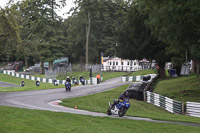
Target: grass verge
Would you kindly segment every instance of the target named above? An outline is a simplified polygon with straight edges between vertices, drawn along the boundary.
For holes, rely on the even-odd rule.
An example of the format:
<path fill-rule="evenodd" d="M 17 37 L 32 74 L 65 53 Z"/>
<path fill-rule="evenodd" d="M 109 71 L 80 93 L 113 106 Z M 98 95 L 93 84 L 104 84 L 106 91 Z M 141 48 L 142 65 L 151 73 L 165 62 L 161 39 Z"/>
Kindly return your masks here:
<path fill-rule="evenodd" d="M 58 74 L 57 78 L 63 80 L 63 79 L 65 80 L 68 75 L 71 79 L 73 76 L 77 78 L 75 79 L 79 79 L 80 75 L 84 77 L 85 79 L 89 79 L 90 72 L 86 71 L 77 71 L 75 72 L 70 72 L 65 75 L 61 75 L 59 76 Z M 122 76 L 129 74 L 125 72 L 102 72 L 102 76 L 104 81 L 108 79 L 109 79 Z M 93 78 L 94 76 L 95 78 L 98 73 L 97 72 L 93 72 L 92 74 Z"/>
<path fill-rule="evenodd" d="M 85 133 L 119 133 L 123 132 L 130 133 L 134 132 L 135 133 L 156 133 L 170 132 L 177 133 L 196 133 L 200 131 L 200 127 L 187 126 L 183 125 L 169 124 L 161 123 L 157 123 L 142 121 L 138 121 L 122 119 L 109 118 L 105 117 L 97 117 L 80 115 L 64 113 L 56 112 L 45 111 L 33 110 L 24 109 L 9 107 L 0 106 L 0 132 L 5 133 L 21 133 L 25 132 L 32 133 L 40 132 L 41 133 L 60 133 L 64 132 Z"/>
<path fill-rule="evenodd" d="M 67 99 L 63 100 L 63 103 L 60 103 L 65 106 L 74 108 L 75 106 L 76 105 L 78 109 L 89 110 L 89 111 L 100 112 L 106 113 L 106 112 L 108 108 L 108 102 L 111 101 L 112 103 L 113 99 L 117 99 L 118 97 L 128 86 L 126 85 L 127 86 L 118 87 L 118 88 L 107 91 L 100 93 L 87 96 L 80 97 L 76 98 Z M 127 114 L 126 115 L 139 117 L 143 117 L 161 120 L 174 121 L 189 122 L 200 123 L 200 118 L 198 118 L 187 116 L 172 114 L 166 111 L 151 104 L 141 101 L 139 101 L 131 99 L 130 102 L 131 106 L 127 112 Z"/>
<path fill-rule="evenodd" d="M 197 76 L 195 75 L 189 75 L 191 76 L 186 76 L 182 77 L 174 78 L 163 80 L 158 82 L 155 87 L 154 92 L 162 95 L 165 96 L 169 97 L 176 100 L 184 102 L 188 101 L 195 102 L 200 102 L 200 82 Z"/>
<path fill-rule="evenodd" d="M 40 82 L 40 86 L 38 88 L 35 84 L 35 81 L 24 79 L 11 76 L 10 75 L 0 74 L 0 81 L 11 83 L 18 85 L 20 84 L 23 79 L 25 82 L 25 86 L 23 87 L 0 87 L 0 92 L 18 91 L 22 91 L 35 90 L 47 89 L 60 88 L 64 87 L 64 85 L 55 86 L 52 84 L 48 83 L 44 83 Z"/>
<path fill-rule="evenodd" d="M 128 76 L 132 76 L 143 75 L 153 74 L 157 74 L 157 70 L 155 69 L 145 69 L 147 70 L 142 70 L 134 72 L 128 75 Z"/>

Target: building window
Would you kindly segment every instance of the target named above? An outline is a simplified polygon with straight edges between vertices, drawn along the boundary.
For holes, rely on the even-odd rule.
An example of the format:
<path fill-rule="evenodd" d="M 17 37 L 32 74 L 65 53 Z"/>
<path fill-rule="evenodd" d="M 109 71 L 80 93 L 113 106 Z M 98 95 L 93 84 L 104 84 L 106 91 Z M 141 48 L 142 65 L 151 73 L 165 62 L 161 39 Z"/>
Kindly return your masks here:
<path fill-rule="evenodd" d="M 110 62 L 110 65 L 112 65 L 112 62 Z"/>
<path fill-rule="evenodd" d="M 115 65 L 115 61 L 113 61 L 113 67 Z"/>
<path fill-rule="evenodd" d="M 123 67 L 123 60 L 121 63 Z"/>
<path fill-rule="evenodd" d="M 116 65 L 118 65 L 118 61 L 116 61 Z"/>
<path fill-rule="evenodd" d="M 129 62 L 127 62 L 127 65 L 129 65 Z"/>
<path fill-rule="evenodd" d="M 136 62 L 134 62 L 134 65 L 136 65 Z"/>

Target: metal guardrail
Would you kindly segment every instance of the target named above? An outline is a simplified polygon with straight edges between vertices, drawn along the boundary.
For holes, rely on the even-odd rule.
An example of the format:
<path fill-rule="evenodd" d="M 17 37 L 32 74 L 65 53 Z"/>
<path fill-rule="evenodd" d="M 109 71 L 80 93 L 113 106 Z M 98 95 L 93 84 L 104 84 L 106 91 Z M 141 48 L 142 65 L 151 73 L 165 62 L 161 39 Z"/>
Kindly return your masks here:
<path fill-rule="evenodd" d="M 132 76 L 128 77 L 124 76 L 121 77 L 121 82 L 129 82 L 138 81 L 142 81 L 144 76 L 146 76 L 148 75 L 139 75 L 135 76 Z M 154 81 L 152 80 L 158 75 L 154 74 L 148 74 L 149 77 L 150 75 L 151 77 L 150 81 Z"/>
<path fill-rule="evenodd" d="M 179 114 L 184 114 L 184 104 L 182 102 L 171 99 L 167 97 L 165 97 L 161 95 L 147 91 L 146 90 L 146 94 L 147 98 L 146 98 L 148 103 L 150 103 L 162 108 L 172 113 Z"/>
<path fill-rule="evenodd" d="M 200 103 L 194 102 L 186 102 L 186 114 L 190 116 L 199 117 L 200 117 Z"/>
<path fill-rule="evenodd" d="M 137 76 L 128 77 L 122 76 L 121 79 L 122 82 L 127 82 L 140 81 L 142 80 L 144 76 L 143 75 L 139 75 Z"/>

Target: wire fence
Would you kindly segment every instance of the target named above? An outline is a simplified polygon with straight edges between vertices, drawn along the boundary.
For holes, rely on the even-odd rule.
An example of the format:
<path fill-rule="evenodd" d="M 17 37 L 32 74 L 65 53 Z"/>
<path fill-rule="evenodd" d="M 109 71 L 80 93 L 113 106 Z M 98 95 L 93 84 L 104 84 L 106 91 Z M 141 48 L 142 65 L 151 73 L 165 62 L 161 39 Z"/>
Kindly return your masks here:
<path fill-rule="evenodd" d="M 69 74 L 67 73 L 77 72 L 86 71 L 90 71 L 90 68 L 95 74 L 95 72 L 97 73 L 101 71 L 101 65 L 99 64 L 91 64 L 87 65 L 77 64 L 69 64 L 68 66 L 60 67 L 59 66 L 55 67 L 54 67 L 53 71 L 45 70 L 45 77 L 48 78 L 56 78 L 58 75 L 58 77 L 63 79 L 67 77 L 66 76 Z"/>

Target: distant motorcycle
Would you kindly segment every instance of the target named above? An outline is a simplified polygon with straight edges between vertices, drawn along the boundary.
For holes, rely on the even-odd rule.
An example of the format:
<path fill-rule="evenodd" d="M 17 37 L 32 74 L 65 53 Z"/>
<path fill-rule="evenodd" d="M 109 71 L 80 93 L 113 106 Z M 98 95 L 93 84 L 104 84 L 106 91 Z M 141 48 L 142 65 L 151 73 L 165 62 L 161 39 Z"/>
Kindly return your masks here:
<path fill-rule="evenodd" d="M 74 85 L 78 85 L 77 80 L 75 79 L 73 80 L 72 81 Z"/>
<path fill-rule="evenodd" d="M 107 111 L 107 115 L 111 115 L 114 114 L 119 116 L 120 117 L 124 116 L 125 115 L 127 110 L 129 109 L 130 105 L 130 103 L 129 102 L 124 100 L 123 102 L 119 102 L 119 103 L 112 107 L 111 103 L 109 101 L 109 107 Z M 116 102 L 115 99 L 114 102 Z"/>
<path fill-rule="evenodd" d="M 71 84 L 69 82 L 65 82 L 65 87 L 66 91 L 71 91 Z"/>
<path fill-rule="evenodd" d="M 54 86 L 58 86 L 58 81 L 56 80 L 54 80 Z"/>
<path fill-rule="evenodd" d="M 80 81 L 82 85 L 85 85 L 85 79 L 83 78 L 82 77 Z"/>
<path fill-rule="evenodd" d="M 38 81 L 36 81 L 36 86 L 39 86 L 40 84 L 40 82 Z"/>

